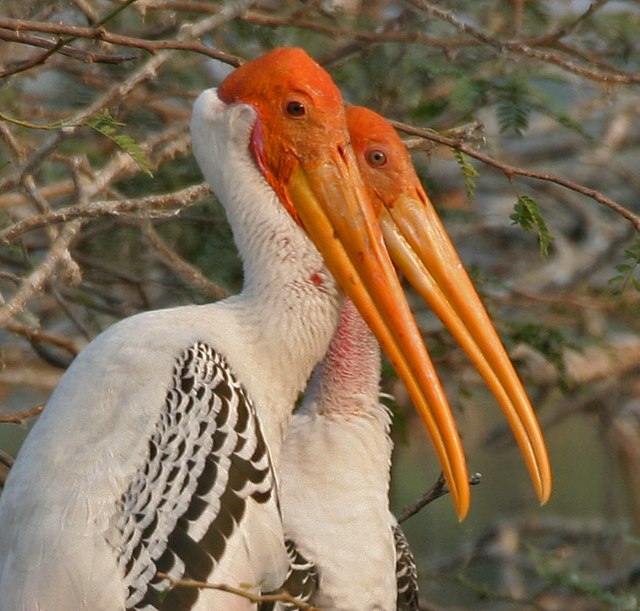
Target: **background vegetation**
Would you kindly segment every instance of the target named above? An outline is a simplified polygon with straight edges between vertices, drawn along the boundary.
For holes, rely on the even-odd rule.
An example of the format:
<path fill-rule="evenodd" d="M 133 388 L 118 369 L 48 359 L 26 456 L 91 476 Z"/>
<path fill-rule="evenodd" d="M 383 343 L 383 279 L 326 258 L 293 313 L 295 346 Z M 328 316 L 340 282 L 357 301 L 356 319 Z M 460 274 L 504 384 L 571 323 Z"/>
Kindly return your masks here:
<path fill-rule="evenodd" d="M 483 473 L 467 521 L 459 525 L 446 498 L 427 507 L 404 524 L 419 562 L 424 609 L 637 609 L 640 601 L 640 360 L 638 268 L 640 257 L 640 126 L 640 3 L 636 1 L 502 0 L 310 1 L 84 0 L 15 2 L 3 0 L 0 11 L 0 485 L 26 431 L 67 364 L 89 340 L 114 321 L 142 310 L 216 299 L 241 287 L 241 270 L 222 210 L 207 188 L 189 151 L 188 125 L 192 100 L 201 90 L 217 83 L 233 66 L 276 46 L 303 46 L 332 73 L 348 101 L 369 106 L 401 123 L 425 184 L 474 278 L 536 405 L 549 442 L 556 480 L 552 502 L 539 509 L 518 454 L 499 420 L 497 408 L 462 354 L 427 312 L 417 312 L 459 418 L 471 469 Z M 422 430 L 406 407 L 405 394 L 388 370 L 383 386 L 396 397 L 394 509 L 412 502 L 437 478 L 438 470 Z"/>

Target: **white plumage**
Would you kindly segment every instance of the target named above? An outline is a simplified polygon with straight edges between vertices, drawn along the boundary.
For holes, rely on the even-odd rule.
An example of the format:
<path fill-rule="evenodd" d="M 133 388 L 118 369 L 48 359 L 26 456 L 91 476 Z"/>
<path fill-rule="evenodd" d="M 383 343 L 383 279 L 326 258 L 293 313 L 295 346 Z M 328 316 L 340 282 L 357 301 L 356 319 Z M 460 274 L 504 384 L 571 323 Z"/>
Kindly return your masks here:
<path fill-rule="evenodd" d="M 392 443 L 389 437 L 390 413 L 379 401 L 380 353 L 377 343 L 351 302 L 347 301 L 342 309 L 339 324 L 326 357 L 316 369 L 303 402 L 293 418 L 284 441 L 280 464 L 280 494 L 286 535 L 293 540 L 303 555 L 315 564 L 318 575 L 318 589 L 310 601 L 316 606 L 339 611 L 392 611 L 397 608 L 417 609 L 417 593 L 414 580 L 410 594 L 402 593 L 402 600 L 397 600 L 397 559 L 402 554 L 400 572 L 407 570 L 406 561 L 413 561 L 404 549 L 397 549 L 395 534 L 397 523 L 389 508 L 389 483 Z"/>

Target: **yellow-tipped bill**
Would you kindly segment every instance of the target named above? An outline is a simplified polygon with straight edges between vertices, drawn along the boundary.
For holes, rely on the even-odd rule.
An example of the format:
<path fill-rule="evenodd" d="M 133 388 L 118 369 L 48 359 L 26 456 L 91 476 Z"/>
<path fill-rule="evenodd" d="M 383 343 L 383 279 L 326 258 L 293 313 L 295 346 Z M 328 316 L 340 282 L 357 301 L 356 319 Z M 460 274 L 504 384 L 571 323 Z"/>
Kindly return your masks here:
<path fill-rule="evenodd" d="M 352 152 L 347 148 L 336 154 L 331 164 L 324 160 L 312 165 L 298 166 L 292 176 L 288 189 L 301 223 L 324 256 L 327 265 L 343 290 L 354 303 L 375 335 L 406 386 L 418 411 L 423 418 L 446 477 L 458 515 L 462 520 L 468 511 L 470 497 L 466 462 L 456 426 L 442 388 L 414 319 L 383 241 L 380 225 L 364 194 Z"/>
<path fill-rule="evenodd" d="M 415 174 L 408 152 L 389 123 L 378 115 L 366 109 L 352 107 L 347 112 L 349 127 L 360 168 L 371 199 L 378 202 L 385 243 L 395 264 L 445 325 L 469 356 L 495 396 L 512 430 L 523 455 L 541 503 L 548 501 L 552 487 L 551 469 L 544 439 L 534 412 L 522 385 L 481 301 L 470 280 L 444 227 Z"/>

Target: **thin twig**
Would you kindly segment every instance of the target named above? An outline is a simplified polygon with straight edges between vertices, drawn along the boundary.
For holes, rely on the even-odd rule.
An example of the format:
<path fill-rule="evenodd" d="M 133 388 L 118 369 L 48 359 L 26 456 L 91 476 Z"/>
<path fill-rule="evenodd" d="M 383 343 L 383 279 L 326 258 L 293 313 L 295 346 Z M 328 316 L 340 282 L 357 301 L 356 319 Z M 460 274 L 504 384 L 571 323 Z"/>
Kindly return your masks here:
<path fill-rule="evenodd" d="M 0 70 L 0 78 L 1 78 L 25 71 L 36 66 L 43 64 L 52 56 L 73 41 L 74 37 L 60 40 L 43 54 L 35 58 L 25 61 L 15 68 L 11 69 Z M 115 8 L 96 24 L 99 28 L 112 19 L 125 9 L 136 0 L 124 0 L 124 2 Z M 18 32 L 20 28 L 14 28 L 8 28 Z"/>
<path fill-rule="evenodd" d="M 94 63 L 117 64 L 133 60 L 134 56 L 111 55 L 101 54 L 74 48 L 67 45 L 57 50 L 58 53 L 80 60 L 86 63 Z M 9 42 L 13 42 L 49 50 L 56 46 L 56 42 L 45 38 L 29 35 L 21 32 L 11 31 L 4 28 L 0 28 L 0 39 Z"/>
<path fill-rule="evenodd" d="M 4 328 L 12 319 L 24 309 L 28 300 L 35 294 L 40 291 L 46 282 L 56 270 L 57 266 L 68 256 L 68 247 L 77 234 L 81 226 L 81 220 L 75 220 L 65 226 L 58 236 L 53 242 L 46 256 L 38 266 L 23 282 L 11 299 L 0 307 L 0 328 Z"/>
<path fill-rule="evenodd" d="M 176 125 L 171 126 L 160 134 L 155 135 L 140 143 L 140 147 L 150 160 L 154 167 L 169 159 L 186 155 L 190 147 L 190 138 L 187 123 L 180 122 Z M 108 189 L 115 182 L 140 171 L 140 167 L 128 153 L 121 151 L 113 155 L 104 167 L 94 173 L 88 172 L 82 178 L 81 183 L 89 197 Z M 16 185 L 22 175 L 44 160 L 38 158 L 33 165 L 26 163 L 18 171 L 18 175 L 0 182 L 0 209 L 6 209 L 24 204 L 27 200 L 22 193 L 10 192 L 5 192 Z M 73 194 L 77 187 L 76 183 L 71 177 L 55 183 L 43 186 L 40 191 L 43 197 L 50 200 Z M 46 157 L 50 151 L 47 151 L 44 156 Z"/>
<path fill-rule="evenodd" d="M 172 587 L 183 587 L 203 589 L 212 589 L 230 593 L 243 597 L 254 603 L 273 602 L 281 602 L 290 604 L 304 611 L 321 611 L 321 610 L 285 592 L 280 592 L 272 594 L 255 594 L 246 589 L 231 586 L 224 584 L 215 584 L 187 579 L 176 579 L 166 573 L 158 572 L 157 575 L 161 578 L 166 579 L 171 582 Z"/>
<path fill-rule="evenodd" d="M 99 41 L 130 48 L 139 48 L 153 54 L 163 50 L 179 50 L 199 53 L 237 67 L 243 62 L 239 57 L 207 46 L 201 43 L 188 39 L 197 37 L 241 15 L 250 3 L 244 1 L 221 8 L 217 14 L 197 24 L 184 28 L 176 40 L 150 40 L 110 33 L 103 26 L 113 15 L 112 13 L 93 27 L 83 27 L 59 23 L 46 23 L 15 19 L 0 18 L 0 28 L 14 32 L 28 31 L 54 34 L 65 37 L 40 56 L 27 61 L 14 68 L 0 70 L 0 78 L 21 72 L 43 63 L 56 52 L 67 48 L 68 44 L 80 38 Z M 118 13 L 135 0 L 127 0 L 124 5 L 118 7 Z"/>
<path fill-rule="evenodd" d="M 26 421 L 40 414 L 44 408 L 44 404 L 41 404 L 23 411 L 9 414 L 0 414 L 0 423 L 8 423 L 24 425 Z"/>
<path fill-rule="evenodd" d="M 170 193 L 125 200 L 108 200 L 70 206 L 44 214 L 34 215 L 16 223 L 0 232 L 0 243 L 8 244 L 30 231 L 55 224 L 68 222 L 74 219 L 94 219 L 99 217 L 118 216 L 136 214 L 143 214 L 148 218 L 155 212 L 162 212 L 164 216 L 169 212 L 176 213 L 192 204 L 210 192 L 210 188 L 205 182 Z"/>
<path fill-rule="evenodd" d="M 423 138 L 460 151 L 484 163 L 501 171 L 510 179 L 514 176 L 520 176 L 553 183 L 585 196 L 596 201 L 612 210 L 630 222 L 636 230 L 640 232 L 640 217 L 600 192 L 554 174 L 529 170 L 508 164 L 483 153 L 459 140 L 447 137 L 430 130 L 395 121 L 391 121 L 394 126 L 405 133 L 421 136 Z"/>
<path fill-rule="evenodd" d="M 398 523 L 402 523 L 412 516 L 416 514 L 426 506 L 435 500 L 449 493 L 449 489 L 443 474 L 441 472 L 438 479 L 431 488 L 424 493 L 419 499 L 412 504 L 403 508 L 402 513 L 398 519 Z M 476 485 L 480 483 L 482 475 L 479 472 L 469 476 L 469 485 Z"/>
<path fill-rule="evenodd" d="M 494 48 L 500 52 L 506 51 L 533 58 L 548 64 L 554 64 L 574 74 L 593 81 L 607 83 L 619 83 L 623 84 L 640 83 L 640 74 L 617 71 L 613 73 L 604 72 L 580 66 L 552 52 L 539 50 L 519 40 L 501 40 L 490 36 L 473 26 L 462 21 L 452 13 L 437 6 L 426 0 L 405 0 L 408 4 L 441 20 L 449 23 L 459 31 L 474 38 L 479 41 Z"/>
<path fill-rule="evenodd" d="M 155 230 L 148 220 L 141 223 L 141 229 L 145 237 L 156 251 L 165 265 L 171 269 L 175 274 L 182 278 L 188 283 L 203 292 L 210 298 L 216 300 L 222 299 L 229 296 L 229 292 L 219 285 L 205 276 L 200 271 L 185 260 L 166 244 Z"/>
<path fill-rule="evenodd" d="M 7 330 L 15 334 L 26 338 L 29 342 L 33 342 L 43 344 L 48 344 L 62 349 L 75 357 L 80 352 L 80 348 L 76 344 L 65 337 L 47 332 L 15 321 L 10 321 L 6 326 Z"/>
<path fill-rule="evenodd" d="M 7 453 L 0 449 L 0 465 L 4 465 L 6 467 L 10 469 L 13 465 L 15 461 L 14 458 Z M 1 481 L 0 484 L 2 483 Z"/>

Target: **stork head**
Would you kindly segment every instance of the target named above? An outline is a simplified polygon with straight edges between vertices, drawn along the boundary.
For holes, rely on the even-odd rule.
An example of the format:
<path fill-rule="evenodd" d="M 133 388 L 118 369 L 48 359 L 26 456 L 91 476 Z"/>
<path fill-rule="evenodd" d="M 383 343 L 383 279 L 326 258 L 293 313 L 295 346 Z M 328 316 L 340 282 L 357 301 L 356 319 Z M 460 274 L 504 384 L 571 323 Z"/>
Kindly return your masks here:
<path fill-rule="evenodd" d="M 385 243 L 395 264 L 443 322 L 470 357 L 496 397 L 521 449 L 538 495 L 542 503 L 548 499 L 551 491 L 551 472 L 545 444 L 533 409 L 505 350 L 435 210 L 416 175 L 409 153 L 392 126 L 380 115 L 361 107 L 349 107 L 346 112 L 348 124 L 359 167 L 371 200 L 379 211 Z"/>
<path fill-rule="evenodd" d="M 240 67 L 222 83 L 217 93 L 211 90 L 200 95 L 195 104 L 192 125 L 194 152 L 205 174 L 213 184 L 229 189 L 233 199 L 248 178 L 229 176 L 223 171 L 226 154 L 238 154 L 239 147 L 248 147 L 255 162 L 255 175 L 261 174 L 283 206 L 316 246 L 341 289 L 355 304 L 406 385 L 425 422 L 450 487 L 452 498 L 461 519 L 467 513 L 469 504 L 469 485 L 464 453 L 453 417 L 383 240 L 380 219 L 383 207 L 367 195 L 350 141 L 341 94 L 328 74 L 301 49 L 277 49 Z M 213 147 L 212 138 L 233 140 L 234 146 L 227 147 L 218 141 Z"/>

